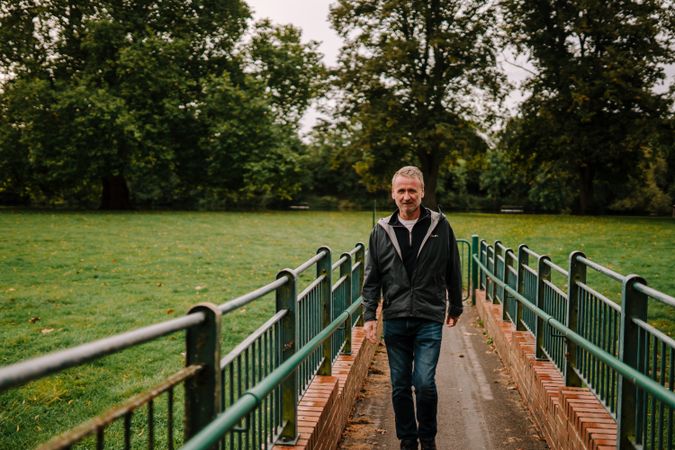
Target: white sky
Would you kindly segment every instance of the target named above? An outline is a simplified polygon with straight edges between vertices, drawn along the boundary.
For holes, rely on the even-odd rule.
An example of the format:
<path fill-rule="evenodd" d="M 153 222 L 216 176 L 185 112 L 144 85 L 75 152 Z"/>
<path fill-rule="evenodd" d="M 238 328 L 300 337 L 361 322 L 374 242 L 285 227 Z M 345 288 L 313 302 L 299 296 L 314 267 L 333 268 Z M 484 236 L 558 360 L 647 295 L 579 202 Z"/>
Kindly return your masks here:
<path fill-rule="evenodd" d="M 255 19 L 268 18 L 274 23 L 281 24 L 292 24 L 302 29 L 303 41 L 315 40 L 321 42 L 320 49 L 325 56 L 324 63 L 328 65 L 335 65 L 341 43 L 340 39 L 331 27 L 328 21 L 329 7 L 335 0 L 246 0 L 247 4 L 252 8 Z"/>

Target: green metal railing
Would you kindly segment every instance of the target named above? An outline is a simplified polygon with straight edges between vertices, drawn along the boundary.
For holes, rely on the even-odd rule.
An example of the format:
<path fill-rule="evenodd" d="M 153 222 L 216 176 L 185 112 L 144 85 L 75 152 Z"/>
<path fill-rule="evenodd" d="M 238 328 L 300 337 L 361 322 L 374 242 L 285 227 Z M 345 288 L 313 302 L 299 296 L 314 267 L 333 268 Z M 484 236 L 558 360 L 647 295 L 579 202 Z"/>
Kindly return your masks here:
<path fill-rule="evenodd" d="M 473 258 L 472 285 L 485 290 L 487 299 L 503 305 L 503 319 L 513 322 L 517 330 L 528 330 L 534 334 L 537 358 L 548 359 L 558 367 L 569 386 L 588 386 L 618 422 L 618 448 L 660 449 L 673 447 L 675 432 L 674 410 L 675 406 L 675 340 L 646 322 L 649 299 L 675 308 L 675 298 L 648 287 L 645 280 L 635 275 L 623 276 L 588 259 L 580 252 L 571 252 L 567 269 L 554 264 L 548 256 L 537 254 L 521 244 L 516 255 L 497 241 L 491 245 L 472 236 Z M 621 286 L 621 306 L 602 294 L 587 281 L 588 268 Z M 564 283 L 554 283 L 552 274 Z"/>
<path fill-rule="evenodd" d="M 315 256 L 295 269 L 286 269 L 280 272 L 276 281 L 246 296 L 231 301 L 219 307 L 224 314 L 235 310 L 276 289 L 277 313 L 229 353 L 221 362 L 221 384 L 224 388 L 220 413 L 239 410 L 241 399 L 250 396 L 260 385 L 274 379 L 275 383 L 259 400 L 254 408 L 241 415 L 234 424 L 217 437 L 224 449 L 242 449 L 266 447 L 275 442 L 292 443 L 297 437 L 297 404 L 316 374 L 330 375 L 332 364 L 340 354 L 351 352 L 351 327 L 360 319 L 360 289 L 363 282 L 365 261 L 365 246 L 358 244 L 349 252 L 343 253 L 338 261 L 331 263 L 331 250 L 326 247 L 320 248 Z M 306 347 L 345 311 L 349 311 L 349 321 L 341 323 L 321 346 Z M 296 293 L 299 276 L 315 266 L 315 276 L 300 293 Z M 287 362 L 291 359 L 297 362 L 288 373 L 279 379 L 279 370 L 290 367 Z M 333 271 L 339 274 L 334 283 Z"/>
<path fill-rule="evenodd" d="M 247 398 L 266 380 L 275 379 L 275 383 L 254 410 L 241 417 L 219 439 L 223 449 L 266 447 L 277 441 L 292 443 L 297 436 L 297 402 L 316 374 L 330 374 L 332 363 L 339 353 L 351 351 L 351 327 L 360 321 L 360 288 L 363 282 L 365 261 L 365 247 L 359 243 L 349 252 L 343 254 L 335 264 L 331 264 L 331 250 L 325 247 L 320 248 L 316 255 L 295 269 L 282 269 L 275 281 L 219 306 L 206 303 L 194 306 L 185 317 L 164 322 L 0 368 L 0 392 L 180 331 L 185 331 L 186 361 L 185 367 L 148 391 L 139 394 L 101 415 L 44 443 L 39 449 L 66 449 L 93 436 L 95 448 L 104 448 L 107 430 L 113 423 L 120 422 L 123 429 L 123 442 L 118 443 L 126 449 L 135 446 L 132 418 L 144 411 L 147 448 L 174 448 L 176 421 L 174 394 L 176 386 L 183 385 L 185 389 L 183 427 L 184 443 L 226 411 L 236 410 L 242 398 Z M 221 329 L 222 317 L 271 293 L 276 295 L 276 313 L 221 359 Z M 296 292 L 299 277 L 313 266 L 317 272 L 299 296 Z M 166 406 L 160 419 L 156 406 L 160 396 L 166 397 Z M 278 379 L 279 371 L 292 366 L 295 370 Z M 295 349 L 311 348 L 311 352 L 300 352 Z M 333 273 L 337 270 L 339 275 L 333 284 Z M 316 344 L 319 336 L 323 346 Z"/>
<path fill-rule="evenodd" d="M 184 445 L 183 450 L 209 449 L 216 445 L 244 419 L 254 413 L 265 401 L 272 394 L 287 380 L 292 377 L 305 359 L 328 342 L 335 332 L 351 320 L 353 315 L 358 314 L 360 303 L 354 303 L 337 317 L 331 323 L 267 376 L 254 386 L 242 394 L 238 400 Z M 287 439 L 285 443 L 293 442 Z M 260 448 L 252 446 L 247 448 Z"/>
<path fill-rule="evenodd" d="M 465 294 L 462 300 L 466 300 L 470 298 L 470 291 L 469 287 L 471 284 L 472 262 L 472 258 L 471 241 L 464 239 L 457 239 L 458 250 L 460 255 L 461 268 L 467 276 L 463 282 L 463 287 L 465 287 Z"/>
<path fill-rule="evenodd" d="M 364 244 L 358 244 L 333 262 L 331 249 L 322 246 L 313 257 L 294 269 L 283 269 L 271 283 L 218 306 L 206 303 L 194 306 L 186 316 L 0 368 L 0 392 L 88 362 L 178 332 L 185 332 L 186 366 L 151 389 L 41 446 L 45 449 L 67 448 L 93 435 L 97 449 L 104 446 L 108 426 L 120 421 L 124 430 L 124 448 L 135 446 L 138 433 L 132 433 L 132 419 L 143 413 L 148 435 L 143 436 L 148 448 L 174 446 L 177 419 L 174 395 L 176 386 L 185 386 L 183 441 L 188 449 L 219 447 L 225 449 L 267 448 L 275 443 L 292 444 L 297 438 L 298 403 L 316 374 L 329 375 L 338 355 L 351 353 L 351 328 L 362 323 L 360 291 L 363 282 L 366 256 Z M 647 322 L 647 304 L 653 300 L 675 308 L 675 298 L 648 287 L 646 281 L 635 275 L 623 276 L 590 260 L 581 252 L 572 252 L 565 268 L 521 244 L 516 253 L 498 241 L 490 244 L 474 235 L 471 241 L 458 239 L 462 264 L 466 271 L 467 285 L 484 289 L 489 300 L 503 305 L 503 319 L 512 322 L 518 330 L 529 330 L 535 337 L 537 357 L 555 363 L 570 386 L 588 386 L 619 423 L 619 448 L 672 448 L 675 435 L 675 340 Z M 268 295 L 275 295 L 276 312 L 221 359 L 222 317 Z M 620 307 L 588 279 L 602 277 L 621 287 Z M 167 403 L 158 419 L 161 396 Z"/>

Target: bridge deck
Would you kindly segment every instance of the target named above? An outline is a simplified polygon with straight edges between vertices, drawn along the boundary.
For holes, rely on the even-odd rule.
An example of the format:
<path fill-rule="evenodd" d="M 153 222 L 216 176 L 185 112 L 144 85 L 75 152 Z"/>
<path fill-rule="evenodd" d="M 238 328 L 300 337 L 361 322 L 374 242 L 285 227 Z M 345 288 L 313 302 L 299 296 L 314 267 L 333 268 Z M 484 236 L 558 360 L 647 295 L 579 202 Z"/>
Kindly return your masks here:
<path fill-rule="evenodd" d="M 531 450 L 548 448 L 546 443 L 536 430 L 513 382 L 493 348 L 489 345 L 481 327 L 474 307 L 467 306 L 458 326 L 452 329 L 444 328 L 442 353 L 437 373 L 437 383 L 439 391 L 439 433 L 437 437 L 438 448 L 443 450 L 460 449 L 518 449 Z M 397 449 L 399 444 L 395 434 L 393 410 L 391 405 L 388 367 L 385 348 L 380 344 L 362 392 L 363 396 L 358 402 L 339 446 L 342 449 Z"/>

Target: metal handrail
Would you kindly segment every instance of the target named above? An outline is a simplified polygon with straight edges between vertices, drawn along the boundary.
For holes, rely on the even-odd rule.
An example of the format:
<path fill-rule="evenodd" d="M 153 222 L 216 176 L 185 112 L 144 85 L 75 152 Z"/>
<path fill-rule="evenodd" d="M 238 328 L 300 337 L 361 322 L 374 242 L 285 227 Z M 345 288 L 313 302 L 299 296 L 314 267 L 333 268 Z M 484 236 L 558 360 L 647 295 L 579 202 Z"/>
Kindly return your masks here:
<path fill-rule="evenodd" d="M 671 347 L 675 348 L 675 339 L 674 339 L 655 327 L 640 319 L 632 318 L 633 322 L 639 327 L 646 331 L 658 339 Z"/>
<path fill-rule="evenodd" d="M 313 289 L 326 279 L 326 275 L 321 275 L 315 279 L 299 294 L 297 296 L 298 301 L 306 296 Z"/>
<path fill-rule="evenodd" d="M 53 352 L 46 355 L 26 360 L 4 367 L 0 368 L 0 390 L 17 386 L 92 360 L 115 353 L 138 344 L 144 343 L 166 335 L 202 324 L 206 318 L 203 312 L 196 312 L 186 316 L 144 327 L 117 335 L 80 345 L 69 349 Z"/>
<path fill-rule="evenodd" d="M 547 286 L 554 292 L 560 296 L 565 297 L 566 297 L 566 293 L 559 287 L 552 282 L 548 280 L 543 280 L 543 284 Z"/>
<path fill-rule="evenodd" d="M 615 370 L 627 380 L 646 391 L 672 408 L 675 408 L 675 393 L 667 389 L 652 379 L 633 368 L 571 330 L 562 323 L 556 320 L 552 316 L 536 306 L 532 304 L 523 296 L 518 292 L 500 280 L 474 255 L 474 262 L 480 266 L 482 270 L 489 274 L 493 282 L 499 285 L 509 292 L 516 299 L 535 314 L 560 333 L 564 337 L 570 340 Z M 581 261 L 582 257 L 577 257 L 580 262 L 585 262 Z"/>
<path fill-rule="evenodd" d="M 610 269 L 605 267 L 582 256 L 578 255 L 576 257 L 577 261 L 605 275 L 606 275 L 615 280 L 621 282 L 625 281 L 626 277 Z"/>
<path fill-rule="evenodd" d="M 542 255 L 539 254 L 535 252 L 527 247 L 524 247 L 523 249 L 525 253 L 529 255 L 534 257 L 535 259 L 539 259 Z"/>
<path fill-rule="evenodd" d="M 335 281 L 331 287 L 331 289 L 333 292 L 341 286 L 342 286 L 348 277 L 347 275 L 343 275 L 343 276 L 339 278 Z"/>
<path fill-rule="evenodd" d="M 605 304 L 617 311 L 617 312 L 621 312 L 621 307 L 613 301 L 611 300 L 603 294 L 594 289 L 585 283 L 578 281 L 577 280 L 576 284 L 587 292 L 603 302 Z"/>
<path fill-rule="evenodd" d="M 523 269 L 528 272 L 535 276 L 537 275 L 537 271 L 534 269 L 528 266 L 523 266 Z"/>
<path fill-rule="evenodd" d="M 568 271 L 558 265 L 554 263 L 550 260 L 544 260 L 544 264 L 545 264 L 552 269 L 559 273 L 565 277 L 569 277 Z"/>
<path fill-rule="evenodd" d="M 332 270 L 335 270 L 339 268 L 341 264 L 345 263 L 348 259 L 350 257 L 346 254 L 343 254 L 339 259 L 332 264 Z"/>
<path fill-rule="evenodd" d="M 185 387 L 191 391 L 185 397 L 191 401 L 185 408 L 185 430 L 189 437 L 210 420 L 209 415 L 221 409 L 216 393 L 220 391 L 224 368 L 239 358 L 239 354 L 250 346 L 255 349 L 260 339 L 273 328 L 280 327 L 286 333 L 282 351 L 286 351 L 286 346 L 294 342 L 293 331 L 294 326 L 288 327 L 288 315 L 294 304 L 310 291 L 331 279 L 330 273 L 319 272 L 309 287 L 302 292 L 299 297 L 295 294 L 298 275 L 315 265 L 325 271 L 324 261 L 330 261 L 331 250 L 327 247 L 321 247 L 315 255 L 294 269 L 284 269 L 277 275 L 277 279 L 261 287 L 220 305 L 202 304 L 195 306 L 186 316 L 163 322 L 16 363 L 12 365 L 0 368 L 0 391 L 21 385 L 46 376 L 178 331 L 185 330 L 188 349 L 186 359 L 192 369 L 181 371 L 177 382 L 186 382 Z M 241 342 L 223 358 L 215 359 L 220 352 L 220 317 L 273 292 L 277 292 L 277 308 L 280 308 L 279 300 L 281 294 L 284 309 L 278 309 L 275 315 Z M 103 442 L 105 430 L 112 422 L 124 416 L 125 444 L 131 425 L 130 415 L 140 406 L 139 401 L 149 403 L 148 426 L 153 428 L 152 403 L 154 398 L 165 391 L 166 384 L 162 384 L 134 398 L 132 403 L 125 402 L 121 407 L 116 407 L 49 441 L 46 445 L 66 446 L 76 442 L 95 427 L 97 447 Z M 342 332 L 350 330 L 341 347 L 349 351 L 351 343 L 351 329 L 353 319 L 360 316 L 354 313 L 361 307 L 358 294 L 359 286 L 354 282 L 362 282 L 365 245 L 358 243 L 355 248 L 343 255 L 333 269 L 339 268 L 342 273 L 347 268 L 350 272 L 340 277 L 337 284 L 353 279 L 347 288 L 351 291 L 345 298 L 352 303 L 339 308 L 336 314 L 346 310 L 350 323 L 338 328 Z M 208 382 L 202 383 L 189 379 L 199 371 L 205 371 Z M 309 381 L 319 368 L 313 368 Z M 172 404 L 172 386 L 168 402 Z M 294 311 L 291 323 L 296 320 Z M 152 430 L 148 438 L 152 441 Z M 332 292 L 329 285 L 328 296 Z M 176 381 L 171 376 L 168 381 Z M 326 367 L 330 370 L 330 361 Z M 352 266 L 353 254 L 355 261 Z"/>
<path fill-rule="evenodd" d="M 305 359 L 348 320 L 351 320 L 351 316 L 361 307 L 360 302 L 355 302 L 336 318 L 325 328 L 259 383 L 247 391 L 231 406 L 185 444 L 181 449 L 186 450 L 208 449 L 217 444 L 224 434 L 235 426 L 248 414 L 260 405 L 263 399 L 270 393 L 285 379 L 292 374 Z"/>
<path fill-rule="evenodd" d="M 252 333 L 243 340 L 224 357 L 221 359 L 220 366 L 221 370 L 229 364 L 247 347 L 282 319 L 289 311 L 284 309 L 278 312 Z"/>
<path fill-rule="evenodd" d="M 318 252 L 315 256 L 311 258 L 296 268 L 295 267 L 294 271 L 298 276 L 314 264 L 322 259 L 322 258 L 328 253 L 324 250 Z"/>
<path fill-rule="evenodd" d="M 116 420 L 132 414 L 139 405 L 145 404 L 157 398 L 162 394 L 172 391 L 175 386 L 194 376 L 202 370 L 202 366 L 192 365 L 183 368 L 171 375 L 161 383 L 155 386 L 151 389 L 138 394 L 128 399 L 121 404 L 112 408 L 102 415 L 84 422 L 75 428 L 58 435 L 36 448 L 36 450 L 48 450 L 70 448 L 69 445 L 95 433 L 100 428 L 111 424 Z"/>
<path fill-rule="evenodd" d="M 675 298 L 671 296 L 656 290 L 641 283 L 636 283 L 634 287 L 637 291 L 657 300 L 670 306 L 675 306 Z"/>
<path fill-rule="evenodd" d="M 269 293 L 286 284 L 289 280 L 288 276 L 283 276 L 262 287 L 236 298 L 218 306 L 218 308 L 223 316 L 224 315 L 244 306 L 253 301 Z"/>

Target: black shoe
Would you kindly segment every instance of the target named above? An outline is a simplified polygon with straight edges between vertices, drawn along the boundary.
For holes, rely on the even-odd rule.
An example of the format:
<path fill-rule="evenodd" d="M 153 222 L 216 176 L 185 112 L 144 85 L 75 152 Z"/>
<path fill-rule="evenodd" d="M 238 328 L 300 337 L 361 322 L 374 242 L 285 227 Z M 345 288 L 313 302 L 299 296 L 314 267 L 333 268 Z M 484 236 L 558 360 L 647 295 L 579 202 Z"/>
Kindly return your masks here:
<path fill-rule="evenodd" d="M 422 450 L 437 450 L 435 439 L 425 440 L 420 439 L 421 449 Z"/>
<path fill-rule="evenodd" d="M 416 439 L 402 439 L 400 442 L 400 449 L 403 450 L 418 450 L 418 443 Z"/>

